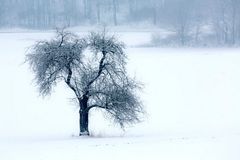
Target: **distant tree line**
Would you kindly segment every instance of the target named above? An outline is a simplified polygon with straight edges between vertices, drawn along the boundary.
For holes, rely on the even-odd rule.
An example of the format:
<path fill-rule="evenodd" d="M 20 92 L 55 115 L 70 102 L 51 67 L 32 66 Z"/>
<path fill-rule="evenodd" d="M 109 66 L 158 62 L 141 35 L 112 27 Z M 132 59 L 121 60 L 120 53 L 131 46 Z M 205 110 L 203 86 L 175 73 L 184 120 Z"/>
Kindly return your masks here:
<path fill-rule="evenodd" d="M 226 44 L 231 45 L 240 44 L 240 0 L 147 0 L 149 1 L 143 0 L 0 0 L 0 27 L 21 27 L 35 29 L 43 29 L 54 28 L 58 26 L 98 25 L 113 25 L 117 26 L 128 25 L 143 25 L 145 24 L 165 28 L 174 32 L 180 46 L 181 45 L 186 45 L 190 42 L 196 43 L 201 41 L 204 37 L 202 33 L 212 32 L 208 35 L 208 39 L 212 39 L 217 44 Z"/>
<path fill-rule="evenodd" d="M 123 19 L 128 19 L 129 14 L 127 11 L 126 7 L 134 6 L 137 4 L 133 4 L 128 0 L 0 0 L 0 27 L 22 27 L 42 29 L 55 27 L 60 25 L 69 26 L 74 26 L 84 24 L 109 24 L 116 25 L 123 24 L 125 20 Z M 129 9 L 132 13 L 134 8 Z M 136 3 L 140 3 L 137 0 Z"/>
<path fill-rule="evenodd" d="M 166 43 L 171 44 L 171 42 L 175 40 L 175 42 L 182 46 L 191 45 L 227 45 L 232 46 L 240 44 L 240 0 L 182 0 L 166 0 L 159 16 L 157 16 L 159 24 L 164 25 L 171 31 L 176 34 L 172 34 L 172 39 L 168 37 L 168 41 Z"/>

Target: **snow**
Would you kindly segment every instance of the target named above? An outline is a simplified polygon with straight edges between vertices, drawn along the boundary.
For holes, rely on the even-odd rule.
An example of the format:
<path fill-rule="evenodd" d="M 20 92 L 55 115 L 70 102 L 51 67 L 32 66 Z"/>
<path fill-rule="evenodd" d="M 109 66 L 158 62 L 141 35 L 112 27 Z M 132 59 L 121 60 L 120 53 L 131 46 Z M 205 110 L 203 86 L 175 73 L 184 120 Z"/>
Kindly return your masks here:
<path fill-rule="evenodd" d="M 0 91 L 0 160 L 55 160 L 76 160 L 85 158 L 92 159 L 152 159 L 177 160 L 240 160 L 239 150 L 240 146 L 240 72 L 240 49 L 210 48 L 201 49 L 181 48 L 147 48 L 135 47 L 145 43 L 150 42 L 151 32 L 120 32 L 119 37 L 128 44 L 126 50 L 129 54 L 129 60 L 128 69 L 130 73 L 144 83 L 144 91 L 140 93 L 146 108 L 147 116 L 144 122 L 128 128 L 124 131 L 104 120 L 104 115 L 96 111 L 91 112 L 90 131 L 93 135 L 92 137 L 78 137 L 78 109 L 71 100 L 74 94 L 62 83 L 58 85 L 53 94 L 49 97 L 43 98 L 38 95 L 37 90 L 32 80 L 33 75 L 24 62 L 24 58 L 27 48 L 37 40 L 50 38 L 53 34 L 49 32 L 30 32 L 16 33 L 0 33 L 0 72 L 1 76 Z"/>
<path fill-rule="evenodd" d="M 116 160 L 125 159 L 147 159 L 151 158 L 156 159 L 168 159 L 166 160 L 179 159 L 189 160 L 214 159 L 220 160 L 223 159 L 238 159 L 239 157 L 238 153 L 239 149 L 239 140 L 235 141 L 238 137 L 201 138 L 181 138 L 177 137 L 171 138 L 162 137 L 158 136 L 159 137 L 125 137 L 103 138 L 77 138 L 55 139 L 28 140 L 3 143 L 4 147 L 2 148 L 1 159 L 35 159 L 39 160 L 50 159 L 66 160 L 67 159 L 76 160 L 85 158 L 92 159 L 118 159 Z"/>

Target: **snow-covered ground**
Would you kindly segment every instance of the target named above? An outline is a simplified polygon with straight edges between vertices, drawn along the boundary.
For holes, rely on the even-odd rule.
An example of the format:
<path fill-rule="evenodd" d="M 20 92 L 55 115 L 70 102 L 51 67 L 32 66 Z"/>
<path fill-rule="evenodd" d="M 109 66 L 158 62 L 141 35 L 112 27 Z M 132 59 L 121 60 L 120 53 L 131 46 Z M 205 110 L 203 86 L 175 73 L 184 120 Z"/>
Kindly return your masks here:
<path fill-rule="evenodd" d="M 50 38 L 53 34 L 48 32 L 26 33 L 0 33 L 0 73 L 1 77 L 0 84 L 0 160 L 77 160 L 86 158 L 91 159 L 151 159 L 174 160 L 240 160 L 240 154 L 240 56 L 240 49 L 218 49 L 142 48 L 133 46 L 141 45 L 150 41 L 151 32 L 121 32 L 119 37 L 128 44 L 125 52 L 129 53 L 129 73 L 135 76 L 145 84 L 144 89 L 141 95 L 146 107 L 147 117 L 143 123 L 127 128 L 125 132 L 104 120 L 103 115 L 96 111 L 91 112 L 90 125 L 90 132 L 94 135 L 90 137 L 77 137 L 78 131 L 78 109 L 71 100 L 73 95 L 64 84 L 59 84 L 52 95 L 43 99 L 38 95 L 37 90 L 32 80 L 33 76 L 24 60 L 27 48 L 33 44 L 35 40 Z"/>

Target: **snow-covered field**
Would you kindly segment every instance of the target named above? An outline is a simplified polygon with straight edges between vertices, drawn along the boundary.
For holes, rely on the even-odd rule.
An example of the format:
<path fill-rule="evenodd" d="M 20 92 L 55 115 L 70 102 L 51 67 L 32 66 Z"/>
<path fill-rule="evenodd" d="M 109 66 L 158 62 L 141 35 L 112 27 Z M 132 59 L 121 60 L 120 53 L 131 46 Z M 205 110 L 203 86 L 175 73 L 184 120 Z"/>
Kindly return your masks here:
<path fill-rule="evenodd" d="M 119 36 L 127 45 L 126 51 L 129 55 L 128 73 L 134 75 L 145 84 L 144 90 L 141 94 L 148 114 L 144 122 L 128 128 L 124 131 L 104 120 L 103 115 L 97 111 L 91 112 L 90 131 L 93 135 L 92 137 L 77 137 L 78 131 L 78 109 L 71 100 L 73 96 L 70 90 L 63 84 L 59 84 L 52 95 L 43 99 L 38 95 L 37 90 L 32 80 L 33 76 L 24 60 L 27 48 L 37 40 L 51 37 L 53 33 L 0 33 L 0 73 L 1 77 L 0 84 L 0 160 L 55 160 L 106 159 L 133 159 L 192 160 L 240 160 L 240 49 L 218 49 L 142 48 L 133 46 L 141 45 L 150 41 L 151 33 L 147 32 L 121 32 Z"/>

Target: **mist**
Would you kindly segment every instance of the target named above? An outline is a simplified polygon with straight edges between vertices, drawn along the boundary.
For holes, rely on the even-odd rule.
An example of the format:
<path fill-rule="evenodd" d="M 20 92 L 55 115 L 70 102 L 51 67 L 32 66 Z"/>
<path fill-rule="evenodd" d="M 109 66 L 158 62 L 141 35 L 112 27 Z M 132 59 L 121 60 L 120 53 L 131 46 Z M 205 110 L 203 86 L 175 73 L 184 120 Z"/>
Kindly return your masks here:
<path fill-rule="evenodd" d="M 169 46 L 228 46 L 238 46 L 240 43 L 240 0 L 152 0 L 148 1 L 144 0 L 43 0 L 0 0 L 0 28 L 17 28 L 45 30 L 60 27 L 106 26 L 124 28 L 124 30 L 135 28 L 142 28 L 150 30 L 163 29 L 167 35 L 160 32 L 156 35 L 152 37 L 152 45 Z"/>
<path fill-rule="evenodd" d="M 0 160 L 98 160 L 146 160 L 150 159 L 175 160 L 240 160 L 239 150 L 240 146 L 240 45 L 240 0 L 0 0 L 0 72 L 1 78 L 0 89 Z M 124 128 L 121 122 L 128 122 Z M 43 98 L 48 91 L 52 93 Z M 135 124 L 129 122 L 141 122 Z"/>

